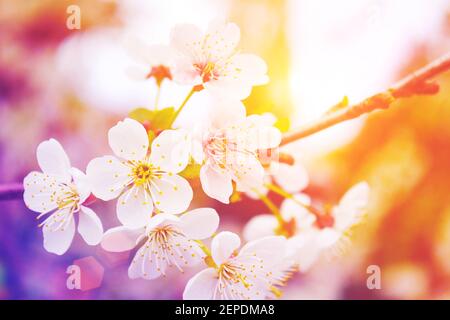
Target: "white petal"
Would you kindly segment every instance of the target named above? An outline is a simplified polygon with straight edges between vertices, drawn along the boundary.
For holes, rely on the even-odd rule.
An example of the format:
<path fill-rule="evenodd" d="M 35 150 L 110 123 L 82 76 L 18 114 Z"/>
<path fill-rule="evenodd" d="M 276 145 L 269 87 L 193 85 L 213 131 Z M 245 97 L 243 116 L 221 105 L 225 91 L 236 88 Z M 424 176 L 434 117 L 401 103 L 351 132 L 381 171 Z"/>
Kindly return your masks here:
<path fill-rule="evenodd" d="M 79 218 L 78 231 L 88 245 L 97 245 L 101 241 L 103 234 L 103 227 L 100 219 L 93 210 L 85 206 L 81 206 L 79 214 Z"/>
<path fill-rule="evenodd" d="M 215 102 L 215 106 L 210 112 L 209 116 L 209 120 L 211 124 L 211 128 L 220 129 L 224 129 L 234 125 L 246 119 L 246 111 L 245 107 L 242 102 L 238 100 L 224 99 L 220 99 Z"/>
<path fill-rule="evenodd" d="M 214 291 L 217 285 L 218 277 L 216 270 L 212 268 L 208 268 L 201 271 L 191 278 L 186 285 L 183 295 L 183 300 L 211 300 L 213 297 Z"/>
<path fill-rule="evenodd" d="M 101 241 L 102 248 L 108 251 L 113 252 L 121 252 L 128 251 L 132 249 L 136 246 L 138 240 L 144 233 L 144 228 L 132 229 L 122 226 L 110 229 L 105 232 Z"/>
<path fill-rule="evenodd" d="M 264 178 L 265 174 L 264 169 L 258 159 L 254 155 L 242 153 L 234 152 L 228 152 L 227 157 L 227 163 L 231 163 L 235 178 L 236 186 L 236 190 L 244 192 L 260 187 L 264 182 Z"/>
<path fill-rule="evenodd" d="M 225 231 L 221 232 L 214 237 L 211 244 L 211 249 L 212 257 L 214 261 L 218 266 L 230 258 L 234 251 L 239 248 L 241 242 L 239 236 L 231 232 Z"/>
<path fill-rule="evenodd" d="M 214 62 L 224 59 L 230 56 L 234 51 L 239 42 L 240 38 L 240 29 L 236 24 L 232 23 L 225 23 L 221 21 L 213 21 L 209 26 L 205 36 L 204 48 L 206 48 L 207 53 L 209 61 Z"/>
<path fill-rule="evenodd" d="M 193 191 L 187 180 L 180 176 L 167 174 L 162 174 L 160 177 L 153 180 L 153 184 L 151 190 L 151 194 L 155 205 L 160 211 L 164 213 L 178 214 L 187 210 L 193 198 Z"/>
<path fill-rule="evenodd" d="M 267 265 L 265 266 L 275 265 L 281 262 L 286 255 L 287 245 L 286 238 L 282 236 L 270 236 L 249 242 L 243 246 L 238 256 L 254 255 L 263 260 L 262 264 Z"/>
<path fill-rule="evenodd" d="M 80 203 L 83 203 L 89 196 L 91 192 L 91 186 L 86 174 L 85 174 L 80 170 L 76 168 L 72 167 L 70 170 L 70 173 L 73 179 L 73 182 L 80 197 Z"/>
<path fill-rule="evenodd" d="M 116 198 L 131 181 L 131 169 L 115 157 L 111 156 L 104 156 L 91 160 L 89 163 L 86 170 L 88 179 L 92 189 L 92 193 L 98 198 L 107 201 Z"/>
<path fill-rule="evenodd" d="M 306 170 L 302 165 L 298 164 L 290 165 L 276 162 L 272 162 L 270 167 L 270 171 L 276 183 L 286 191 L 290 193 L 298 192 L 304 189 L 308 185 L 309 181 L 308 174 Z"/>
<path fill-rule="evenodd" d="M 159 213 L 150 218 L 149 222 L 148 223 L 145 228 L 146 228 L 146 233 L 148 233 L 152 230 L 160 226 L 170 224 L 174 224 L 179 225 L 180 221 L 179 217 L 176 216 L 171 214 Z"/>
<path fill-rule="evenodd" d="M 44 248 L 49 252 L 54 253 L 60 255 L 64 254 L 68 249 L 72 243 L 75 231 L 75 224 L 73 216 L 69 211 L 71 209 L 65 209 L 60 211 L 57 211 L 49 217 L 43 227 L 44 244 Z"/>
<path fill-rule="evenodd" d="M 343 231 L 359 221 L 365 210 L 367 206 L 369 199 L 370 188 L 366 182 L 361 182 L 354 186 L 349 190 L 346 193 L 342 198 L 338 206 L 333 209 L 333 215 L 335 219 L 335 227 L 339 230 Z"/>
<path fill-rule="evenodd" d="M 157 261 L 155 261 L 152 251 L 149 246 L 149 242 L 146 242 L 136 253 L 129 267 L 128 271 L 128 275 L 130 279 L 135 279 L 139 278 L 148 279 L 148 280 L 157 278 L 165 272 L 167 265 L 164 261 L 158 261 L 159 264 L 157 266 Z"/>
<path fill-rule="evenodd" d="M 252 85 L 260 85 L 268 83 L 267 70 L 267 65 L 263 59 L 256 55 L 252 54 L 235 54 L 229 63 L 228 68 L 229 71 L 228 76 L 230 78 L 235 76 L 239 78 L 242 82 Z"/>
<path fill-rule="evenodd" d="M 311 228 L 316 219 L 315 215 L 309 212 L 304 206 L 299 204 L 298 202 L 302 203 L 306 205 L 310 205 L 311 201 L 307 195 L 303 194 L 294 194 L 295 201 L 292 199 L 287 199 L 283 201 L 281 205 L 280 210 L 285 220 L 289 220 L 293 218 L 296 220 L 297 229 L 303 230 Z"/>
<path fill-rule="evenodd" d="M 293 237 L 288 240 L 288 247 L 290 252 L 289 256 L 293 258 L 298 266 L 300 272 L 307 272 L 312 266 L 316 262 L 323 250 L 317 241 L 317 232 L 305 232 Z"/>
<path fill-rule="evenodd" d="M 147 154 L 149 143 L 147 132 L 143 125 L 137 121 L 132 119 L 126 118 L 110 129 L 108 135 L 109 144 L 114 153 L 119 157 L 129 160 L 142 160 Z"/>
<path fill-rule="evenodd" d="M 190 24 L 179 24 L 172 28 L 170 36 L 170 45 L 177 50 L 182 54 L 188 57 L 193 60 L 197 58 L 201 55 L 202 51 L 203 35 L 202 31 L 194 25 Z"/>
<path fill-rule="evenodd" d="M 185 169 L 188 163 L 191 144 L 187 133 L 181 130 L 165 130 L 156 137 L 152 143 L 150 159 L 149 160 L 151 164 L 166 172 L 177 173 Z"/>
<path fill-rule="evenodd" d="M 130 228 L 137 228 L 145 226 L 148 222 L 153 212 L 153 205 L 151 197 L 145 189 L 141 187 L 133 187 L 128 190 L 122 194 L 119 198 L 117 202 L 117 216 L 122 225 L 126 226 Z"/>
<path fill-rule="evenodd" d="M 60 143 L 54 139 L 50 139 L 43 142 L 38 145 L 36 153 L 39 165 L 43 172 L 50 175 L 55 175 L 59 177 L 66 182 L 69 182 L 71 178 L 69 171 L 71 166 L 70 167 L 70 162 L 68 157 Z"/>
<path fill-rule="evenodd" d="M 208 196 L 221 202 L 228 204 L 230 196 L 233 192 L 232 180 L 228 173 L 224 171 L 219 172 L 217 171 L 221 169 L 216 169 L 211 166 L 206 164 L 201 167 L 200 173 L 200 177 L 201 183 L 203 190 Z"/>
<path fill-rule="evenodd" d="M 193 239 L 199 240 L 211 237 L 217 229 L 219 225 L 219 216 L 215 209 L 209 208 L 199 208 L 190 211 L 184 214 L 180 217 L 181 223 L 181 227 L 184 233 L 188 238 Z"/>
<path fill-rule="evenodd" d="M 40 172 L 32 171 L 24 179 L 23 186 L 24 184 L 24 202 L 29 209 L 36 212 L 45 213 L 54 210 L 57 206 L 56 200 L 57 196 L 66 190 L 61 191 L 60 183 L 65 182 L 54 176 L 51 176 Z"/>
<path fill-rule="evenodd" d="M 247 117 L 241 125 L 243 130 L 243 132 L 239 134 L 245 137 L 248 141 L 246 141 L 251 150 L 262 149 L 269 149 L 278 147 L 281 141 L 281 132 L 275 127 L 271 125 L 267 125 L 268 120 L 266 116 L 258 115 L 252 115 Z"/>
<path fill-rule="evenodd" d="M 264 214 L 253 217 L 246 225 L 243 231 L 243 235 L 246 241 L 250 241 L 254 240 L 268 236 L 275 235 L 275 231 L 278 225 L 276 218 L 272 215 L 268 214 Z"/>
<path fill-rule="evenodd" d="M 322 248 L 328 248 L 332 246 L 338 242 L 342 235 L 342 233 L 338 231 L 333 228 L 324 228 L 318 232 L 317 239 L 318 245 Z"/>

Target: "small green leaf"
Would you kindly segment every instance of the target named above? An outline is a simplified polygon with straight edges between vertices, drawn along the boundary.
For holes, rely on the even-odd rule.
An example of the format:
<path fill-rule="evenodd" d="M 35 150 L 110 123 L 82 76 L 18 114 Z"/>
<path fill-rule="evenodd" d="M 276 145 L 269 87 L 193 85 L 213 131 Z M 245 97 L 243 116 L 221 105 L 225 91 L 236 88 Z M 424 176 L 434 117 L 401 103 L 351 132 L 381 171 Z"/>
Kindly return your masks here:
<path fill-rule="evenodd" d="M 150 120 L 150 125 L 153 130 L 160 131 L 171 128 L 172 121 L 175 113 L 175 108 L 173 107 L 168 107 L 166 108 L 155 111 L 155 113 L 153 118 L 151 122 Z"/>
<path fill-rule="evenodd" d="M 155 115 L 155 112 L 151 110 L 144 108 L 136 108 L 129 113 L 129 117 L 141 123 L 145 123 L 146 122 L 151 123 Z"/>
<path fill-rule="evenodd" d="M 181 172 L 180 171 L 179 175 L 187 179 L 193 179 L 199 177 L 201 165 L 193 162 L 192 160 L 189 165 Z"/>

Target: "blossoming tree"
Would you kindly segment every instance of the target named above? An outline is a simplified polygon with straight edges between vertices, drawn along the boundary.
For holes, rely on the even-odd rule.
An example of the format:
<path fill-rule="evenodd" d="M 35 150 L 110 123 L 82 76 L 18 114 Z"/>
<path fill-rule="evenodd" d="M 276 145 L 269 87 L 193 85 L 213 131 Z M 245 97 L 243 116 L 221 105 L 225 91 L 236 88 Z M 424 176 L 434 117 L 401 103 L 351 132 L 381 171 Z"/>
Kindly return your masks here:
<path fill-rule="evenodd" d="M 406 78 L 386 91 L 375 95 L 355 105 L 349 105 L 345 98 L 320 119 L 283 135 L 274 125 L 273 115 L 248 115 L 241 100 L 249 96 L 253 87 L 268 82 L 266 64 L 259 56 L 238 51 L 240 29 L 233 23 L 213 22 L 205 32 L 193 25 L 177 25 L 172 31 L 168 46 L 156 45 L 135 46 L 133 50 L 140 66 L 129 71 L 138 78 L 154 80 L 159 88 L 165 80 L 192 86 L 180 107 L 149 110 L 136 109 L 109 130 L 108 141 L 113 155 L 101 156 L 90 161 L 85 173 L 71 166 L 68 156 L 58 141 L 51 139 L 43 142 L 37 147 L 36 156 L 41 171 L 30 172 L 23 180 L 23 198 L 28 208 L 46 218 L 41 223 L 45 250 L 61 256 L 70 248 L 76 229 L 88 245 L 101 245 L 106 251 L 121 252 L 138 248 L 128 270 L 129 277 L 151 280 L 165 275 L 171 266 L 182 272 L 187 268 L 199 268 L 199 272 L 187 282 L 183 295 L 184 299 L 261 299 L 278 297 L 292 272 L 306 272 L 323 253 L 331 250 L 348 236 L 348 230 L 359 222 L 369 203 L 370 186 L 362 181 L 345 193 L 332 209 L 318 208 L 302 190 L 308 185 L 308 176 L 301 164 L 290 161 L 291 156 L 278 152 L 277 148 L 341 122 L 378 109 L 386 109 L 397 99 L 419 94 L 435 94 L 440 87 L 431 78 L 450 68 L 450 56 L 445 56 Z M 206 195 L 227 205 L 234 192 L 242 192 L 265 203 L 271 213 L 254 216 L 243 229 L 244 243 L 239 235 L 220 229 L 220 214 L 214 208 L 196 208 L 188 210 L 196 193 L 190 182 L 193 177 L 200 177 L 201 187 Z M 195 130 L 174 125 L 176 119 L 189 103 L 191 97 L 207 90 L 216 100 L 210 111 L 209 121 Z M 116 214 L 121 225 L 104 231 L 100 217 L 88 206 L 94 201 L 116 201 Z M 286 198 L 279 209 L 266 195 L 269 190 Z M 0 188 L 0 199 L 13 197 L 22 191 L 5 187 Z M 211 239 L 211 247 L 206 246 L 206 239 Z"/>

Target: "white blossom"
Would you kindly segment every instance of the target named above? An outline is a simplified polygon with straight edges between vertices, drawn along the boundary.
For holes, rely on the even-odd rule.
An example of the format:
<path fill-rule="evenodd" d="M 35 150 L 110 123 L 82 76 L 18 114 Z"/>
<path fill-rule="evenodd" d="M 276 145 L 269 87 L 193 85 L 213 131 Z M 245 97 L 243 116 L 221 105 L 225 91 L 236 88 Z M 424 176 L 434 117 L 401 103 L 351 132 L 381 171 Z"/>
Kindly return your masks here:
<path fill-rule="evenodd" d="M 195 240 L 200 240 L 211 237 L 217 229 L 219 222 L 219 217 L 214 209 L 206 208 L 200 208 L 188 212 L 180 216 L 168 214 L 158 214 L 149 219 L 146 226 L 141 228 L 133 229 L 122 226 L 111 229 L 106 232 L 102 240 L 101 245 L 105 250 L 115 252 L 121 252 L 131 250 L 140 243 L 143 243 L 136 253 L 128 271 L 129 277 L 133 279 L 137 278 L 154 279 L 162 275 L 165 276 L 169 267 L 175 267 L 182 273 L 185 267 L 190 267 L 198 264 L 202 262 L 205 255 L 199 245 Z"/>
<path fill-rule="evenodd" d="M 160 133 L 153 141 L 150 150 L 148 136 L 144 127 L 137 121 L 127 118 L 109 130 L 109 145 L 116 156 L 105 156 L 93 159 L 87 166 L 87 175 L 92 185 L 92 192 L 98 198 L 107 201 L 118 197 L 117 208 L 118 219 L 124 225 L 131 228 L 135 228 L 144 226 L 155 209 L 159 212 L 174 214 L 182 213 L 188 208 L 193 196 L 193 192 L 187 180 L 178 175 L 186 166 L 188 161 L 188 153 L 182 154 L 183 150 L 176 147 L 180 140 L 186 139 L 179 130 L 166 130 Z"/>
<path fill-rule="evenodd" d="M 240 29 L 235 23 L 212 22 L 205 33 L 194 25 L 184 24 L 175 26 L 171 33 L 171 45 L 178 53 L 175 70 L 175 80 L 185 84 L 200 85 L 206 89 L 219 95 L 232 97 L 241 100 L 249 96 L 253 85 L 265 84 L 268 80 L 266 63 L 257 55 L 241 53 L 236 48 L 240 39 Z"/>
<path fill-rule="evenodd" d="M 211 246 L 211 267 L 201 271 L 188 281 L 183 295 L 184 299 L 204 300 L 217 299 L 262 299 L 274 297 L 275 286 L 283 284 L 283 272 L 285 264 L 283 260 L 286 248 L 286 238 L 278 236 L 271 236 L 247 243 L 237 252 L 241 242 L 239 236 L 230 232 L 221 232 L 213 238 Z"/>
<path fill-rule="evenodd" d="M 100 242 L 103 232 L 102 223 L 94 211 L 83 204 L 91 193 L 90 187 L 83 172 L 70 166 L 70 162 L 64 150 L 57 140 L 51 139 L 41 143 L 38 147 L 36 153 L 38 162 L 42 172 L 33 171 L 24 178 L 24 201 L 29 209 L 41 213 L 38 218 L 49 215 L 39 226 L 43 226 L 44 248 L 48 251 L 60 255 L 64 254 L 71 245 L 75 232 L 75 221 L 74 216 L 78 213 L 79 218 L 78 231 L 88 245 L 95 245 Z"/>

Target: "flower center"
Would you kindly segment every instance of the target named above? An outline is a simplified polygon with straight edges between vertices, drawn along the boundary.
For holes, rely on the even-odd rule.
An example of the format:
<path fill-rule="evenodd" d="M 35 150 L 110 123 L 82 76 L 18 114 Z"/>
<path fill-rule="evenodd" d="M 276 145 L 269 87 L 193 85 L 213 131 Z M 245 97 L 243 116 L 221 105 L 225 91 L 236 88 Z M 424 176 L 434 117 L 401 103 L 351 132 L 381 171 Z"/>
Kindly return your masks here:
<path fill-rule="evenodd" d="M 219 278 L 237 283 L 240 282 L 244 285 L 245 289 L 251 285 L 246 281 L 246 276 L 242 275 L 243 268 L 240 267 L 229 262 L 227 262 L 220 265 L 218 270 Z"/>
<path fill-rule="evenodd" d="M 201 78 L 202 76 L 202 80 L 204 83 L 209 81 L 212 79 L 217 79 L 217 75 L 214 71 L 215 67 L 215 64 L 212 62 L 210 61 L 205 64 L 194 64 L 194 66 L 200 73 Z"/>
<path fill-rule="evenodd" d="M 73 212 L 78 211 L 79 207 L 79 205 L 80 197 L 78 193 L 74 188 L 74 187 L 67 186 L 67 191 L 66 191 L 60 195 L 59 194 L 55 200 L 55 201 L 57 205 L 58 209 L 68 208 L 69 207 L 73 208 Z M 51 194 L 51 199 L 52 201 L 55 195 L 55 194 Z"/>
<path fill-rule="evenodd" d="M 139 162 L 133 169 L 132 171 L 132 175 L 134 183 L 137 186 L 144 185 L 148 183 L 155 175 L 155 171 L 153 167 L 150 164 L 144 163 Z"/>

